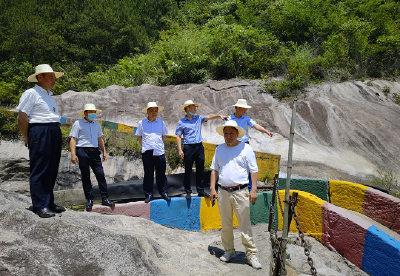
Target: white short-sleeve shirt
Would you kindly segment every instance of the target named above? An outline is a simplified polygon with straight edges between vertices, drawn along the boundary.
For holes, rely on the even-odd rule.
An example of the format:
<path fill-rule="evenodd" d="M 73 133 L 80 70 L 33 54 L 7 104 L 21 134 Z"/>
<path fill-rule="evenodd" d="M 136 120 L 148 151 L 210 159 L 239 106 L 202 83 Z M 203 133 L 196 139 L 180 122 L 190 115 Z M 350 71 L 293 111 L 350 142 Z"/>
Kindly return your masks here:
<path fill-rule="evenodd" d="M 27 114 L 29 123 L 47 123 L 60 122 L 60 117 L 58 114 L 58 109 L 55 101 L 52 96 L 53 94 L 50 90 L 49 93 L 39 85 L 35 85 L 35 87 L 29 89 L 24 92 L 21 97 L 19 103 L 18 107 L 16 109 L 21 111 Z"/>
<path fill-rule="evenodd" d="M 252 173 L 258 172 L 258 168 L 256 160 L 255 155 L 252 149 L 248 144 L 242 142 L 236 146 L 232 147 L 227 146 L 226 143 L 219 145 L 216 149 L 215 154 L 212 161 L 211 169 L 218 171 L 219 178 L 218 179 L 218 184 L 226 187 L 235 186 L 242 184 L 248 184 L 249 182 L 248 174 L 249 170 Z"/>
<path fill-rule="evenodd" d="M 163 120 L 157 118 L 152 122 L 147 119 L 140 120 L 136 131 L 136 135 L 142 137 L 142 153 L 148 150 L 153 150 L 153 156 L 159 156 L 165 154 L 164 143 L 162 137 L 166 135 L 168 131 Z"/>

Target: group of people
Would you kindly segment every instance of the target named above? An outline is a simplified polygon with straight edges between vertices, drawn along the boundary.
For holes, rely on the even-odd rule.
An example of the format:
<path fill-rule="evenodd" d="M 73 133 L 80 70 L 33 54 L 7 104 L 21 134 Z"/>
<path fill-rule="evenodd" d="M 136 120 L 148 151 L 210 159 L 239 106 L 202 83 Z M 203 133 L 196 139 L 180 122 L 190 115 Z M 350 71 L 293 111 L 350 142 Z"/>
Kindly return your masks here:
<path fill-rule="evenodd" d="M 258 169 L 255 155 L 249 144 L 247 129 L 251 127 L 272 137 L 273 133 L 268 131 L 245 114 L 250 107 L 244 99 L 239 99 L 235 105 L 235 111 L 230 117 L 218 114 L 210 114 L 206 116 L 195 115 L 201 104 L 188 100 L 179 108 L 186 115 L 179 121 L 175 132 L 179 155 L 184 160 L 185 171 L 183 184 L 187 199 L 191 199 L 191 177 L 193 164 L 196 163 L 196 187 L 198 196 L 209 198 L 213 201 L 218 197 L 218 207 L 221 218 L 221 237 L 225 252 L 219 259 L 226 262 L 234 258 L 233 219 L 233 211 L 237 216 L 248 263 L 258 269 L 262 267 L 256 256 L 257 251 L 252 234 L 250 216 L 250 203 L 257 201 L 257 175 Z M 57 176 L 62 144 L 58 109 L 50 90 L 54 87 L 57 78 L 62 76 L 63 72 L 54 72 L 48 64 L 41 64 L 36 67 L 35 73 L 29 76 L 28 81 L 38 83 L 32 88 L 27 90 L 22 94 L 18 108 L 18 125 L 25 139 L 25 146 L 29 148 L 30 168 L 30 188 L 33 210 L 38 216 L 44 218 L 53 217 L 57 213 L 65 212 L 65 208 L 55 204 L 53 190 Z M 73 124 L 70 134 L 71 162 L 78 165 L 81 171 L 83 189 L 87 201 L 86 210 L 91 210 L 93 205 L 92 185 L 90 178 L 90 167 L 97 179 L 102 199 L 102 205 L 112 207 L 116 206 L 109 199 L 102 161 L 108 160 L 100 124 L 95 119 L 97 114 L 101 112 L 94 104 L 87 104 L 77 113 L 84 117 Z M 154 199 L 153 192 L 154 170 L 156 175 L 157 189 L 163 199 L 169 201 L 167 179 L 165 174 L 166 166 L 164 143 L 168 131 L 163 120 L 159 119 L 157 114 L 165 108 L 150 101 L 142 111 L 148 116 L 139 122 L 136 133 L 142 149 L 142 157 L 144 169 L 143 189 L 146 203 Z M 217 147 L 211 164 L 210 195 L 204 190 L 204 168 L 205 158 L 201 128 L 202 123 L 219 118 L 226 122 L 215 129 L 226 141 Z M 182 137 L 184 146 L 182 150 Z"/>

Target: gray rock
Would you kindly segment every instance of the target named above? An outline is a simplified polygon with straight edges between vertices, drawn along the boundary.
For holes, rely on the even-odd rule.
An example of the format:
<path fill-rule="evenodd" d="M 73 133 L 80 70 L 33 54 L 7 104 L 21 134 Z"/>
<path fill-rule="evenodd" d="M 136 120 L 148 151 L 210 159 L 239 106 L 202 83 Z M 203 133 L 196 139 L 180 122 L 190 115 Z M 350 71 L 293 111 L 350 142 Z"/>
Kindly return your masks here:
<path fill-rule="evenodd" d="M 354 81 L 339 83 L 326 82 L 306 88 L 307 93 L 298 100 L 293 156 L 293 175 L 331 179 L 343 179 L 356 182 L 364 182 L 367 175 L 377 175 L 377 168 L 393 172 L 395 177 L 400 178 L 400 165 L 396 157 L 400 155 L 400 135 L 398 135 L 400 106 L 394 103 L 394 93 L 400 94 L 400 83 L 380 80 L 362 82 Z M 165 121 L 170 134 L 174 134 L 177 123 L 184 115 L 178 108 L 186 100 L 190 99 L 201 104 L 198 113 L 204 115 L 215 113 L 230 115 L 235 111 L 233 106 L 239 98 L 245 98 L 252 107 L 247 114 L 258 123 L 276 134 L 273 139 L 250 128 L 250 143 L 254 150 L 272 153 L 281 154 L 281 170 L 284 177 L 288 154 L 288 142 L 292 110 L 292 103 L 279 102 L 261 88 L 258 81 L 251 81 L 239 79 L 212 81 L 202 84 L 189 84 L 159 87 L 146 84 L 136 87 L 111 86 L 93 93 L 70 91 L 55 97 L 62 116 L 79 119 L 77 112 L 87 102 L 93 103 L 103 111 L 98 119 L 135 126 L 146 116 L 141 111 L 149 101 L 155 101 L 166 108 L 158 116 Z M 202 132 L 205 141 L 218 144 L 223 142 L 223 138 L 215 132 L 215 128 L 223 123 L 221 120 L 213 120 L 203 125 Z M 386 96 L 382 91 L 385 86 L 390 87 L 390 93 Z"/>
<path fill-rule="evenodd" d="M 63 276 L 88 275 L 205 275 L 231 275 L 235 276 L 252 275 L 270 275 L 271 267 L 271 247 L 266 223 L 253 226 L 254 237 L 258 250 L 258 257 L 263 267 L 261 270 L 255 270 L 246 263 L 240 232 L 236 228 L 234 232 L 236 251 L 236 257 L 232 262 L 224 263 L 218 259 L 223 253 L 220 237 L 220 231 L 195 232 L 165 227 L 145 219 L 116 215 L 111 216 L 88 212 L 81 212 L 69 210 L 52 218 L 42 219 L 29 210 L 31 200 L 26 196 L 11 192 L 0 190 L 0 244 L 0 275 L 8 276 L 41 275 Z M 311 245 L 312 256 L 318 271 L 322 273 L 317 275 L 365 275 L 358 268 L 354 268 L 339 255 L 330 251 L 317 242 Z M 293 245 L 288 245 L 288 251 L 295 266 L 293 269 L 300 275 L 307 267 L 304 254 Z"/>

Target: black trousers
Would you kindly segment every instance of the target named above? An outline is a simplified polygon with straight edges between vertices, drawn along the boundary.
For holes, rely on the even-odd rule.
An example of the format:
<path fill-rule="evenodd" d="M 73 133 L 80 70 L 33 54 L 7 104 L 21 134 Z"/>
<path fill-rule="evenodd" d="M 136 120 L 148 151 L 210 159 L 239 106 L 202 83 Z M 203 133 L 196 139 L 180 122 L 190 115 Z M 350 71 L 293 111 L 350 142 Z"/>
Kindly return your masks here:
<path fill-rule="evenodd" d="M 52 123 L 46 124 L 29 124 L 28 133 L 28 141 L 30 164 L 30 190 L 33 208 L 34 211 L 47 207 L 51 207 L 54 206 L 54 196 L 53 191 L 58 173 L 59 164 L 61 155 L 62 141 L 61 130 L 58 123 Z"/>
<path fill-rule="evenodd" d="M 91 168 L 97 180 L 100 192 L 101 192 L 101 196 L 103 200 L 108 199 L 109 196 L 107 188 L 107 184 L 105 179 L 103 167 L 102 165 L 101 154 L 100 150 L 97 149 L 93 150 L 93 148 L 77 147 L 76 150 L 76 154 L 79 160 L 78 164 L 81 171 L 82 179 L 82 183 L 85 196 L 86 200 L 93 199 L 92 190 L 92 184 L 90 178 L 90 168 Z"/>
<path fill-rule="evenodd" d="M 204 165 L 205 159 L 204 148 L 202 143 L 198 143 L 196 144 L 186 144 L 185 143 L 183 153 L 184 151 L 185 176 L 184 174 L 184 188 L 186 193 L 192 193 L 191 186 L 191 175 L 192 171 L 193 163 L 196 163 L 196 188 L 198 193 L 204 192 Z"/>
<path fill-rule="evenodd" d="M 153 150 L 148 150 L 142 153 L 142 158 L 144 169 L 143 190 L 146 196 L 153 194 L 154 170 L 156 171 L 156 182 L 159 194 L 168 194 L 167 187 L 168 187 L 167 183 L 167 179 L 165 175 L 166 167 L 166 163 L 165 154 L 158 156 L 153 156 Z"/>

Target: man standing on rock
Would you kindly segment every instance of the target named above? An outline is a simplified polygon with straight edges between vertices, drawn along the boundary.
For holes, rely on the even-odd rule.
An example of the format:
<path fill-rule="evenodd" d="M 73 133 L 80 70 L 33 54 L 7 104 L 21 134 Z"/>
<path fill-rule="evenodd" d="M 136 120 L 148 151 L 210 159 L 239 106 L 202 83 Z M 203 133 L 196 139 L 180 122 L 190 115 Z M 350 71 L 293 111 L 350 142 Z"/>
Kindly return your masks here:
<path fill-rule="evenodd" d="M 146 197 L 144 202 L 147 203 L 154 199 L 153 194 L 154 170 L 156 171 L 156 181 L 158 190 L 162 198 L 167 201 L 171 200 L 168 194 L 167 187 L 168 189 L 167 180 L 165 175 L 166 167 L 165 150 L 164 146 L 166 135 L 168 131 L 163 120 L 157 118 L 159 111 L 160 113 L 165 107 L 159 106 L 154 102 L 149 102 L 142 112 L 149 116 L 145 119 L 139 121 L 136 134 L 142 147 L 142 157 L 144 169 L 143 189 Z"/>
<path fill-rule="evenodd" d="M 251 106 L 247 105 L 247 101 L 244 99 L 238 99 L 237 104 L 233 105 L 235 108 L 235 113 L 231 115 L 228 119 L 228 120 L 232 120 L 236 121 L 237 124 L 244 129 L 246 133 L 245 134 L 242 138 L 238 138 L 239 141 L 249 144 L 248 127 L 251 127 L 257 130 L 262 133 L 264 133 L 271 137 L 273 137 L 273 133 L 266 130 L 265 128 L 258 124 L 252 119 L 249 116 L 245 115 L 247 111 L 247 109 L 251 108 Z M 252 180 L 249 174 L 249 190 L 253 189 L 252 188 Z"/>
<path fill-rule="evenodd" d="M 233 120 L 228 120 L 224 126 L 217 127 L 216 130 L 220 135 L 224 136 L 225 142 L 217 147 L 213 159 L 211 167 L 212 170 L 210 180 L 210 199 L 218 198 L 218 206 L 222 224 L 221 235 L 222 244 L 225 250 L 224 256 L 219 257 L 221 261 L 227 262 L 233 258 L 235 254 L 233 228 L 233 213 L 234 211 L 239 222 L 239 228 L 241 232 L 242 242 L 245 247 L 248 262 L 253 268 L 260 269 L 261 265 L 256 256 L 257 250 L 253 238 L 250 216 L 250 203 L 254 203 L 257 199 L 257 185 L 250 192 L 247 188 L 249 182 L 248 177 L 248 173 L 250 172 L 253 183 L 257 183 L 257 175 L 258 169 L 255 156 L 250 146 L 236 139 L 245 136 L 246 131 Z M 216 188 L 216 182 L 217 178 L 219 190 L 217 195 Z"/>
<path fill-rule="evenodd" d="M 90 169 L 91 167 L 98 182 L 99 189 L 101 193 L 102 201 L 102 205 L 113 207 L 116 205 L 110 201 L 106 181 L 102 164 L 102 161 L 107 161 L 107 154 L 103 138 L 102 139 L 103 134 L 99 122 L 93 120 L 96 118 L 96 114 L 102 112 L 101 110 L 97 110 L 94 104 L 86 104 L 83 110 L 81 110 L 77 113 L 85 118 L 75 121 L 69 134 L 70 138 L 71 160 L 73 164 L 78 163 L 81 171 L 83 188 L 85 196 L 87 200 L 86 209 L 88 211 L 92 210 L 93 203 L 92 186 L 90 178 Z M 103 158 L 101 159 L 101 154 L 100 149 L 103 153 Z"/>
<path fill-rule="evenodd" d="M 53 191 L 58 171 L 61 154 L 62 144 L 62 139 L 60 125 L 60 117 L 58 114 L 58 108 L 50 90 L 54 87 L 57 79 L 65 74 L 61 72 L 54 72 L 48 64 L 41 64 L 36 67 L 36 72 L 28 77 L 28 82 L 38 82 L 33 88 L 26 90 L 22 95 L 17 110 L 19 110 L 18 119 L 18 126 L 25 139 L 25 146 L 29 148 L 30 170 L 30 190 L 33 208 L 33 211 L 43 218 L 55 217 L 55 213 L 65 212 L 65 208 L 55 205 Z"/>
<path fill-rule="evenodd" d="M 176 140 L 180 157 L 184 159 L 185 170 L 184 179 L 184 187 L 186 194 L 186 199 L 190 199 L 192 191 L 191 188 L 191 174 L 194 161 L 196 164 L 196 188 L 199 197 L 209 197 L 208 193 L 204 191 L 204 165 L 205 159 L 204 148 L 202 143 L 203 139 L 201 133 L 201 124 L 210 120 L 221 118 L 222 120 L 226 120 L 229 117 L 217 114 L 211 114 L 207 116 L 195 115 L 197 110 L 200 106 L 200 104 L 195 103 L 191 100 L 187 100 L 180 108 L 180 110 L 186 113 L 186 116 L 178 122 L 175 134 L 177 135 Z M 182 134 L 184 138 L 184 147 L 183 152 L 181 144 Z"/>

